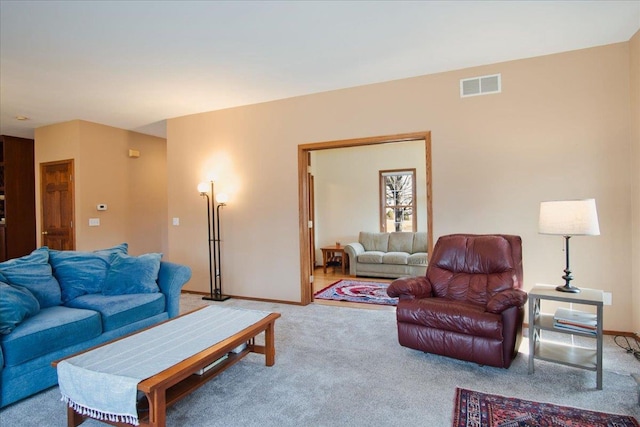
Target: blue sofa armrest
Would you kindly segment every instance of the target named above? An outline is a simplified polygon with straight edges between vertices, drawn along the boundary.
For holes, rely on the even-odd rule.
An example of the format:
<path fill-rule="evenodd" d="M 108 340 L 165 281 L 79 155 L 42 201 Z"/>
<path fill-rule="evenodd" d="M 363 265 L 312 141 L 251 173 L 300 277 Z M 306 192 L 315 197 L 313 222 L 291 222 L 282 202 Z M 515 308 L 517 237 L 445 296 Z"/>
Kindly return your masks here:
<path fill-rule="evenodd" d="M 188 281 L 191 277 L 191 269 L 187 266 L 164 261 L 161 262 L 161 263 L 157 282 L 162 293 L 165 294 L 166 300 L 166 308 L 169 318 L 176 317 L 179 313 L 179 306 L 181 289 Z"/>

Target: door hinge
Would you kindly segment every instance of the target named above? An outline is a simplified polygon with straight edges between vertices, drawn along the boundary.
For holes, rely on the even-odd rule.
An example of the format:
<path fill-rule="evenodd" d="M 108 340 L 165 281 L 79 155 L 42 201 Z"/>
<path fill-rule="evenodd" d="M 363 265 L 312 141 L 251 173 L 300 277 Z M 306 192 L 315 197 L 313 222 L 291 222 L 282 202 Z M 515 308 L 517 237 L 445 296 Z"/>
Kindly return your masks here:
<path fill-rule="evenodd" d="M 69 181 L 72 182 L 73 182 L 73 176 L 71 173 L 69 176 Z"/>
<path fill-rule="evenodd" d="M 314 281 L 314 277 L 312 274 L 310 277 L 310 283 L 313 283 Z"/>
<path fill-rule="evenodd" d="M 308 221 L 308 227 L 309 229 L 313 228 L 313 221 Z"/>
<path fill-rule="evenodd" d="M 70 221 L 70 228 L 73 228 L 73 221 Z"/>

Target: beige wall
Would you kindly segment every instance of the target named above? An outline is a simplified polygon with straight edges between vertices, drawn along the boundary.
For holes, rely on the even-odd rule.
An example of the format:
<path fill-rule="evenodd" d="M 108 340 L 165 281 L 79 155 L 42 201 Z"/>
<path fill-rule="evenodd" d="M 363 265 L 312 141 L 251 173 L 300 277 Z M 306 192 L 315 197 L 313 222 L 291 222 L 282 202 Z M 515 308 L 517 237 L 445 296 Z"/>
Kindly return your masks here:
<path fill-rule="evenodd" d="M 630 65 L 631 119 L 632 167 L 632 198 L 633 207 L 632 230 L 632 260 L 634 260 L 632 267 L 632 273 L 633 307 L 640 307 L 640 188 L 640 30 L 632 38 L 630 42 Z M 636 309 L 633 313 L 633 331 L 640 334 L 640 309 Z"/>
<path fill-rule="evenodd" d="M 605 330 L 631 330 L 631 166 L 629 42 L 595 48 L 377 84 L 172 119 L 168 120 L 169 217 L 181 217 L 181 226 L 169 228 L 170 258 L 191 265 L 195 274 L 186 289 L 207 291 L 206 216 L 195 186 L 211 172 L 218 174 L 218 183 L 232 196 L 223 216 L 223 243 L 224 291 L 234 295 L 293 301 L 300 301 L 297 152 L 298 144 L 419 131 L 432 131 L 433 152 L 434 236 L 455 232 L 520 234 L 523 238 L 526 289 L 537 283 L 559 283 L 564 265 L 562 238 L 537 234 L 538 205 L 541 200 L 595 197 L 597 201 L 602 236 L 572 239 L 572 268 L 577 286 L 599 288 L 613 293 L 613 306 L 605 308 Z M 503 93 L 460 99 L 458 79 L 502 72 Z"/>
<path fill-rule="evenodd" d="M 34 153 L 36 192 L 36 244 L 38 247 L 42 245 L 41 235 L 42 217 L 41 205 L 40 168 L 41 163 L 61 160 L 78 159 L 80 155 L 80 120 L 72 121 L 35 129 L 34 142 Z M 75 190 L 75 199 L 76 203 L 82 201 L 82 196 L 80 190 L 84 184 L 80 182 L 74 182 Z"/>
<path fill-rule="evenodd" d="M 130 253 L 134 254 L 165 251 L 167 246 L 166 143 L 164 139 L 79 120 L 36 128 L 35 144 L 36 181 L 40 182 L 39 163 L 68 159 L 74 159 L 75 215 L 76 249 L 87 250 L 102 248 L 125 242 L 129 243 Z M 129 148 L 141 150 L 141 158 L 133 159 L 128 157 Z M 100 226 L 91 228 L 88 224 L 90 218 L 100 218 Z M 36 210 L 41 213 L 39 185 L 36 196 Z M 108 211 L 98 211 L 96 205 L 102 203 L 107 204 Z M 39 214 L 38 219 L 38 236 L 41 228 L 41 218 Z"/>
<path fill-rule="evenodd" d="M 165 139 L 128 131 L 127 136 L 128 144 L 124 152 L 118 154 L 128 153 L 129 148 L 140 151 L 140 158 L 126 158 L 128 177 L 126 185 L 127 200 L 126 229 L 127 240 L 130 244 L 130 253 L 166 252 L 168 245 L 168 225 L 171 221 L 167 216 L 167 148 Z M 164 260 L 170 260 L 165 255 Z"/>
<path fill-rule="evenodd" d="M 389 144 L 322 150 L 312 152 L 312 163 L 315 187 L 315 199 L 316 263 L 322 265 L 321 246 L 331 245 L 338 241 L 342 243 L 357 242 L 360 231 L 380 231 L 380 217 L 379 170 L 416 169 L 416 204 L 418 231 L 426 231 L 427 224 L 426 199 L 426 177 L 425 142 L 423 140 Z"/>

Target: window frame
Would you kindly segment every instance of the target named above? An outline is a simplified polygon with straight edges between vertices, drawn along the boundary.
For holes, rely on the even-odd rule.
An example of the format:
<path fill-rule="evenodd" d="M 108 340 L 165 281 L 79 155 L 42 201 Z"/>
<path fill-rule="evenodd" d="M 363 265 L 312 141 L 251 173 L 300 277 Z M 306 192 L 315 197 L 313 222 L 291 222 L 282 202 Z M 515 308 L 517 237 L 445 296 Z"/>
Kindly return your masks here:
<path fill-rule="evenodd" d="M 412 187 L 411 192 L 411 205 L 409 205 L 412 211 L 412 232 L 417 232 L 417 210 L 416 199 L 417 195 L 416 184 L 416 168 L 403 168 L 399 169 L 379 170 L 379 200 L 380 212 L 380 232 L 395 232 L 395 229 L 390 231 L 387 230 L 386 210 L 390 207 L 392 208 L 397 205 L 387 205 L 386 202 L 387 199 L 386 194 L 386 186 L 385 177 L 396 175 L 410 175 Z"/>

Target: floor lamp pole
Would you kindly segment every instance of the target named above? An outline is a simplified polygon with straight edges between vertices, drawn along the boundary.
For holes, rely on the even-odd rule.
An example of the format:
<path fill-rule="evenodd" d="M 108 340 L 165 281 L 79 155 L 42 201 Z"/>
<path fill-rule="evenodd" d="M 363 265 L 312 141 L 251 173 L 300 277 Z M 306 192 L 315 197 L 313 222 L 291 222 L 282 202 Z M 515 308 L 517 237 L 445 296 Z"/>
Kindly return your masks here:
<path fill-rule="evenodd" d="M 218 205 L 218 209 L 215 209 L 214 204 L 215 195 L 214 190 L 214 182 L 211 180 L 211 190 L 210 195 L 205 193 L 207 200 L 208 234 L 209 254 L 209 268 L 210 290 L 210 295 L 202 298 L 203 300 L 218 301 L 225 301 L 231 297 L 222 295 L 221 263 L 220 252 L 221 254 L 220 243 L 220 231 L 219 208 L 225 204 Z"/>
<path fill-rule="evenodd" d="M 220 219 L 220 208 L 226 205 L 223 203 L 218 203 L 216 210 L 216 231 L 217 255 L 217 259 L 216 264 L 218 269 L 217 273 L 217 277 L 215 291 L 216 296 L 218 301 L 223 301 L 230 298 L 230 297 L 222 294 L 222 282 L 221 259 L 221 242 Z"/>
<path fill-rule="evenodd" d="M 208 243 L 209 265 L 209 271 L 210 297 L 202 297 L 205 299 L 212 300 L 214 295 L 213 275 L 212 268 L 212 231 L 210 201 L 210 197 L 208 193 L 204 192 L 200 194 L 206 198 L 207 206 L 207 217 Z"/>

